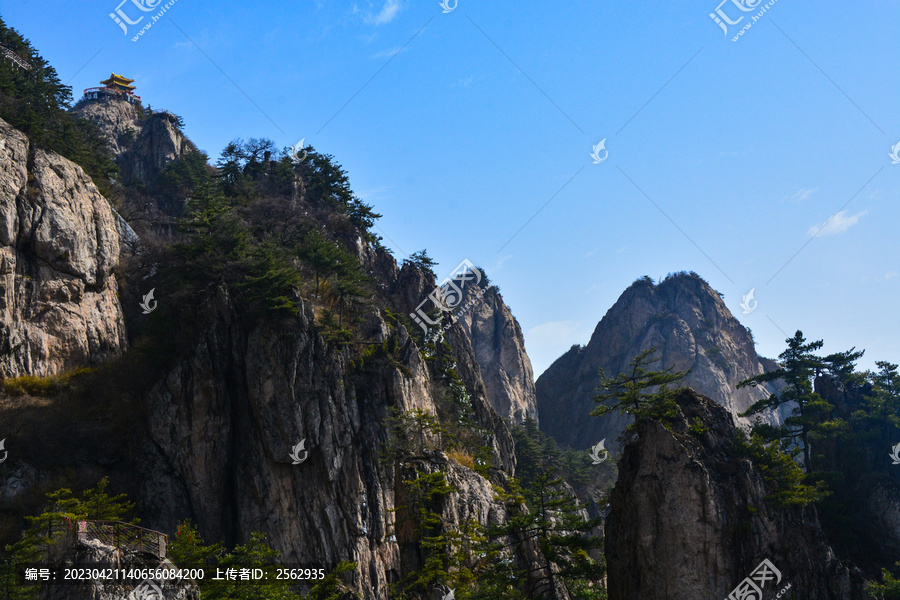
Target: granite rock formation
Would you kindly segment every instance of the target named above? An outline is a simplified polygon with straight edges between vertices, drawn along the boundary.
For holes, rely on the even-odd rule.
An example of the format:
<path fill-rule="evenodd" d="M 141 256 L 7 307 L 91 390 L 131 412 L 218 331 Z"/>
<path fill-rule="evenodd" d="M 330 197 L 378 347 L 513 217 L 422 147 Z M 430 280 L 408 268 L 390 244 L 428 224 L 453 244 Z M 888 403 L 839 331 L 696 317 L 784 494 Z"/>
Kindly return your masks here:
<path fill-rule="evenodd" d="M 116 269 L 119 257 L 119 238 L 113 213 L 107 201 L 79 166 L 56 154 L 33 146 L 25 136 L 0 119 L 0 286 L 0 376 L 9 377 L 28 374 L 48 375 L 102 362 L 118 356 L 126 346 L 125 326 L 117 296 Z"/>
<path fill-rule="evenodd" d="M 519 324 L 495 287 L 484 286 L 479 298 L 472 303 L 472 307 L 460 316 L 459 320 L 471 344 L 480 367 L 489 401 L 497 413 L 515 424 L 523 422 L 527 417 L 538 421 L 538 415 L 533 372 L 530 360 L 525 350 L 524 337 Z"/>
<path fill-rule="evenodd" d="M 147 184 L 153 183 L 163 167 L 190 151 L 196 150 L 196 146 L 186 138 L 178 126 L 177 117 L 166 111 L 151 113 L 150 109 L 114 96 L 103 96 L 97 100 L 82 100 L 73 111 L 78 117 L 96 122 L 108 138 L 109 146 L 122 172 L 122 180 L 126 183 L 137 181 Z"/>
<path fill-rule="evenodd" d="M 652 368 L 659 369 L 674 365 L 677 371 L 691 371 L 682 383 L 713 399 L 735 416 L 775 389 L 772 385 L 736 389 L 737 383 L 750 376 L 777 369 L 775 363 L 757 355 L 751 333 L 733 317 L 717 292 L 696 274 L 677 274 L 656 285 L 648 278 L 638 280 L 625 291 L 598 324 L 588 344 L 574 347 L 556 361 L 541 375 L 536 384 L 538 408 L 542 430 L 553 437 L 562 445 L 580 449 L 588 448 L 606 437 L 608 449 L 620 447 L 614 440 L 631 421 L 627 415 L 611 413 L 602 417 L 587 417 L 595 405 L 600 369 L 610 378 L 625 370 L 632 359 L 645 349 L 656 348 L 661 360 Z"/>
<path fill-rule="evenodd" d="M 698 598 L 725 598 L 766 559 L 781 573 L 780 581 L 769 580 L 763 588 L 765 598 L 772 598 L 790 583 L 789 595 L 812 600 L 864 598 L 862 573 L 853 565 L 836 557 L 826 539 L 813 506 L 778 508 L 764 498 L 773 491 L 759 469 L 746 457 L 733 448 L 736 430 L 728 410 L 691 390 L 685 390 L 677 396 L 681 414 L 669 429 L 657 421 L 644 421 L 626 435 L 626 442 L 619 466 L 619 478 L 612 493 L 606 532 L 606 554 L 609 567 L 608 586 L 609 600 L 692 600 Z M 691 433 L 688 428 L 699 418 L 707 432 Z"/>
<path fill-rule="evenodd" d="M 257 319 L 238 310 L 227 285 L 220 285 L 177 307 L 171 297 L 164 310 L 180 310 L 196 331 L 190 348 L 166 357 L 157 377 L 138 401 L 142 417 L 130 423 L 125 454 L 78 452 L 79 473 L 108 473 L 132 492 L 145 525 L 165 532 L 191 517 L 206 539 L 235 544 L 248 541 L 252 532 L 262 531 L 285 563 L 319 563 L 332 568 L 345 559 L 359 563 L 352 583 L 363 599 L 387 599 L 387 585 L 421 565 L 410 543 L 414 515 L 402 511 L 404 480 L 440 469 L 454 489 L 438 509 L 448 531 L 472 519 L 486 524 L 503 522 L 507 513 L 493 486 L 515 472 L 514 444 L 503 418 L 534 413 L 532 377 L 519 326 L 498 294 L 446 331 L 454 364 L 490 453 L 489 478 L 447 454 L 434 439 L 400 467 L 383 460 L 391 409 L 436 412 L 442 392 L 413 337 L 401 323 L 387 319 L 381 305 L 410 313 L 435 286 L 434 275 L 408 265 L 401 268 L 385 250 L 357 237 L 343 242 L 355 251 L 365 272 L 377 282 L 375 303 L 359 321 L 368 344 L 394 340 L 399 348 L 392 361 L 374 359 L 361 367 L 345 347 L 326 341 L 310 301 L 298 297 L 298 314 L 277 319 Z M 78 166 L 30 146 L 25 137 L 2 123 L 5 145 L 0 182 L 2 188 L 4 289 L 5 375 L 32 373 L 48 375 L 115 357 L 124 349 L 126 331 L 115 278 L 121 232 L 136 244 L 127 221 L 113 212 Z M 119 140 L 129 127 L 140 127 L 132 141 L 112 142 L 123 171 L 151 186 L 160 166 L 187 147 L 165 150 L 177 136 L 166 119 L 141 121 L 126 102 L 88 102 L 80 111 L 107 125 L 111 140 Z M 25 456 L 16 453 L 7 465 L 16 475 L 16 493 L 3 498 L 11 504 L 34 493 L 34 487 L 52 478 L 53 466 L 44 464 L 39 478 Z M 297 196 L 295 210 L 326 227 L 342 218 L 330 207 L 312 206 Z M 303 439 L 309 456 L 300 465 L 293 464 L 290 450 Z M 138 328 L 149 320 L 128 314 Z"/>

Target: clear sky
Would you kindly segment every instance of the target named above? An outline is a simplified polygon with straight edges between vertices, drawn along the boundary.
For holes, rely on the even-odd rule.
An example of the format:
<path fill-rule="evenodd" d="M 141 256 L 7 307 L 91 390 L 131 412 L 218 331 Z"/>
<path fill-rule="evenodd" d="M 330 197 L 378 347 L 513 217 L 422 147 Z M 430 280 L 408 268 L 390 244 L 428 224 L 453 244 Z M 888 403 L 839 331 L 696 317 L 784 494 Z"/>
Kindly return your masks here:
<path fill-rule="evenodd" d="M 573 344 L 586 343 L 599 320 L 633 279 L 683 270 L 695 270 L 721 292 L 733 313 L 754 332 L 761 355 L 776 356 L 795 329 L 826 341 L 826 352 L 865 347 L 864 367 L 882 359 L 900 363 L 898 227 L 900 223 L 900 168 L 888 155 L 900 139 L 900 0 L 851 2 L 778 0 L 735 42 L 731 39 L 767 2 L 727 0 L 719 9 L 732 22 L 726 35 L 710 17 L 719 0 L 648 2 L 571 1 L 562 3 L 458 0 L 455 10 L 445 13 L 437 0 L 361 0 L 357 2 L 259 2 L 178 0 L 134 43 L 130 38 L 167 4 L 158 0 L 128 0 L 118 8 L 132 21 L 147 15 L 126 34 L 110 17 L 119 0 L 0 0 L 0 16 L 32 41 L 77 93 L 116 72 L 134 79 L 144 103 L 182 115 L 187 135 L 214 159 L 230 139 L 267 136 L 283 147 L 304 140 L 342 162 L 357 193 L 384 215 L 376 230 L 399 259 L 424 247 L 440 264 L 435 270 L 441 279 L 465 258 L 485 268 L 522 325 L 536 375 Z M 744 315 L 740 300 L 753 288 L 756 310 Z M 593 164 L 591 148 L 605 138 L 604 162 Z"/>

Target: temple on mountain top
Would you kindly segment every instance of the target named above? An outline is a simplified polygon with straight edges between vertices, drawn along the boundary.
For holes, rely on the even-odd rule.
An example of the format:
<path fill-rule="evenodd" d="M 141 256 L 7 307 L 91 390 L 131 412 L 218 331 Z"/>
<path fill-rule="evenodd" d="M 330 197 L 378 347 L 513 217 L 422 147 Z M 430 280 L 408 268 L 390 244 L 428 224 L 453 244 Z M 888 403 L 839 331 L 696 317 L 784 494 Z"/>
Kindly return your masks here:
<path fill-rule="evenodd" d="M 119 97 L 124 99 L 131 103 L 136 101 L 140 102 L 140 97 L 134 94 L 135 85 L 130 85 L 135 81 L 118 74 L 112 73 L 109 78 L 100 82 L 106 87 L 101 87 L 89 88 L 84 90 L 84 98 L 87 100 L 97 100 L 104 97 Z"/>
<path fill-rule="evenodd" d="M 136 86 L 130 85 L 135 80 L 126 78 L 118 74 L 112 73 L 109 79 L 100 82 L 108 88 L 128 92 L 132 92 Z"/>

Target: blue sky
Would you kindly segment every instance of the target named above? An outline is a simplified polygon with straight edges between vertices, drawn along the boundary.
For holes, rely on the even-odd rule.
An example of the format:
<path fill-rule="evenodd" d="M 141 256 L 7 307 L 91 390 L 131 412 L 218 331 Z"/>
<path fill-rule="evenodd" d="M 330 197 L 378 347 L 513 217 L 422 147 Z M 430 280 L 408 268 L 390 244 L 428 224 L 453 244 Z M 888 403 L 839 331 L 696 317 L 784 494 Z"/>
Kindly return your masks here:
<path fill-rule="evenodd" d="M 586 343 L 597 322 L 634 278 L 694 269 L 724 295 L 730 310 L 754 332 L 761 355 L 776 356 L 795 329 L 826 341 L 825 351 L 866 348 L 865 367 L 880 359 L 900 362 L 900 325 L 894 311 L 900 290 L 897 232 L 900 221 L 900 168 L 888 155 L 900 139 L 900 47 L 897 42 L 900 0 L 876 0 L 866 3 L 777 1 L 735 43 L 730 39 L 766 2 L 745 13 L 729 0 L 720 9 L 732 20 L 746 16 L 725 35 L 709 16 L 718 0 L 669 1 L 664 3 L 459 1 L 454 10 L 444 14 L 438 0 L 268 3 L 179 0 L 134 43 L 131 38 L 149 17 L 125 33 L 109 17 L 120 1 L 0 0 L 2 18 L 30 39 L 78 94 L 115 71 L 133 78 L 145 103 L 183 115 L 187 135 L 214 158 L 236 137 L 269 137 L 282 147 L 303 139 L 342 162 L 357 193 L 384 215 L 376 230 L 399 259 L 424 247 L 440 264 L 435 270 L 441 279 L 465 258 L 485 268 L 522 325 L 536 376 L 574 343 Z M 755 288 L 756 310 L 743 315 L 740 298 Z M 594 165 L 589 152 L 604 138 L 608 157 Z M 143 13 L 129 0 L 120 9 L 134 21 Z"/>

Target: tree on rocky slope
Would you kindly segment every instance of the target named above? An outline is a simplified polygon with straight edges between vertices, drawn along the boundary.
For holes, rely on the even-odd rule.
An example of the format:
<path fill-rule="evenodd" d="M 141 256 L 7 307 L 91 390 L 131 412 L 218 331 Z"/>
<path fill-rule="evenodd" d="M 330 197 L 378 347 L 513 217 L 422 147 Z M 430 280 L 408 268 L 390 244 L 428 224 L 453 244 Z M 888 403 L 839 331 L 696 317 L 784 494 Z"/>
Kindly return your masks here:
<path fill-rule="evenodd" d="M 882 574 L 882 583 L 870 582 L 867 586 L 866 591 L 874 600 L 900 600 L 900 579 L 894 577 L 888 569 L 883 569 Z M 896 567 L 900 570 L 900 563 L 896 563 Z"/>
<path fill-rule="evenodd" d="M 649 418 L 659 420 L 665 424 L 677 416 L 677 406 L 674 399 L 677 390 L 671 389 L 669 385 L 684 378 L 689 372 L 674 372 L 674 365 L 659 371 L 651 371 L 646 368 L 661 359 L 655 355 L 658 351 L 654 348 L 643 351 L 630 362 L 629 369 L 611 379 L 606 377 L 602 369 L 600 371 L 600 383 L 598 388 L 602 392 L 593 398 L 599 405 L 590 414 L 594 416 L 600 416 L 616 410 L 620 410 L 635 417 L 636 422 Z M 645 391 L 655 387 L 657 391 Z"/>
<path fill-rule="evenodd" d="M 30 600 L 37 597 L 39 587 L 33 583 L 20 584 L 18 570 L 24 565 L 57 562 L 64 558 L 68 546 L 62 543 L 72 539 L 77 521 L 85 520 L 120 521 L 134 510 L 135 504 L 129 501 L 125 494 L 110 496 L 107 492 L 108 478 L 102 478 L 95 487 L 86 490 L 79 496 L 74 495 L 70 489 L 61 489 L 47 494 L 44 509 L 40 514 L 26 517 L 28 525 L 19 541 L 6 546 L 0 560 L 0 597 L 11 600 Z M 135 518 L 131 523 L 139 522 Z"/>
<path fill-rule="evenodd" d="M 514 484 L 501 497 L 506 501 L 511 513 L 510 519 L 504 524 L 487 528 L 486 532 L 488 553 L 494 557 L 479 578 L 479 584 L 491 590 L 503 589 L 504 585 L 523 593 L 525 598 L 559 599 L 567 592 L 570 597 L 585 600 L 605 600 L 606 592 L 601 583 L 605 573 L 605 565 L 602 556 L 592 557 L 603 545 L 603 538 L 595 532 L 602 522 L 602 517 L 589 517 L 569 486 L 550 469 L 538 474 L 522 488 Z M 529 568 L 511 572 L 509 563 L 499 559 L 504 556 L 526 556 L 524 548 L 531 545 L 538 549 L 537 560 Z M 488 598 L 492 596 L 475 594 L 473 598 Z M 512 586 L 513 579 L 519 584 Z"/>
<path fill-rule="evenodd" d="M 825 434 L 839 425 L 831 419 L 834 406 L 824 400 L 813 389 L 814 377 L 828 367 L 824 359 L 814 353 L 823 347 L 822 340 L 807 342 L 801 331 L 797 331 L 793 337 L 786 340 L 788 348 L 779 355 L 781 367 L 777 370 L 752 377 L 739 383 L 739 388 L 760 383 L 781 380 L 786 384 L 781 390 L 753 404 L 741 416 L 746 416 L 774 410 L 790 402 L 795 405 L 791 416 L 787 417 L 781 427 L 758 423 L 753 429 L 766 440 L 778 440 L 795 448 L 800 447 L 804 457 L 803 466 L 808 474 L 812 469 L 810 438 L 818 433 Z"/>
<path fill-rule="evenodd" d="M 262 569 L 266 576 L 249 582 L 207 577 L 197 581 L 203 600 L 229 599 L 234 600 L 298 600 L 302 597 L 291 587 L 298 582 L 285 577 L 277 562 L 278 552 L 267 545 L 265 534 L 254 532 L 247 543 L 238 545 L 228 551 L 222 543 L 206 544 L 196 527 L 188 520 L 179 525 L 168 547 L 170 559 L 180 568 L 205 568 L 208 574 L 216 569 L 233 569 L 255 568 Z M 347 600 L 358 597 L 349 591 L 344 580 L 356 567 L 355 563 L 342 562 L 330 573 L 315 568 L 315 578 L 305 580 L 314 586 L 306 597 L 311 600 Z"/>

